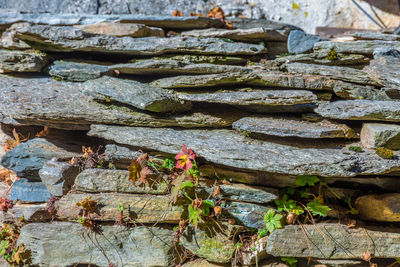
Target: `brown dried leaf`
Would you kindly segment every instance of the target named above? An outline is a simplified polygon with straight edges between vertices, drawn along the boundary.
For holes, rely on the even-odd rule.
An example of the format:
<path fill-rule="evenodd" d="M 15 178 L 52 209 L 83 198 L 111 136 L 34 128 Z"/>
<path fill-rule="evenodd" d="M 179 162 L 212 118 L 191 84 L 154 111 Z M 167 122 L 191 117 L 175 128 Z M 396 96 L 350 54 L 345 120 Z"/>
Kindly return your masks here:
<path fill-rule="evenodd" d="M 183 17 L 183 13 L 182 12 L 178 10 L 174 10 L 172 14 L 172 16 L 177 17 Z"/>
<path fill-rule="evenodd" d="M 214 212 L 216 216 L 220 216 L 222 212 L 222 208 L 219 206 L 215 206 L 214 208 Z"/>
<path fill-rule="evenodd" d="M 180 188 L 183 182 L 186 177 L 185 173 L 182 173 L 173 180 L 172 185 L 173 186 L 171 192 L 170 202 L 175 204 L 177 200 L 178 195 L 180 190 Z"/>
<path fill-rule="evenodd" d="M 216 186 L 213 193 L 214 198 L 218 198 L 220 195 L 220 186 Z"/>
<path fill-rule="evenodd" d="M 225 18 L 224 12 L 221 7 L 217 6 L 212 9 L 207 13 L 207 17 L 212 17 L 217 19 L 221 19 L 224 20 Z"/>
<path fill-rule="evenodd" d="M 92 200 L 91 201 L 91 196 L 90 196 L 85 199 L 80 201 L 77 203 L 75 204 L 79 207 L 81 207 L 85 210 L 86 214 L 86 215 L 91 213 L 95 212 L 96 208 L 96 202 Z"/>
<path fill-rule="evenodd" d="M 356 225 L 357 221 L 355 220 L 351 220 L 347 223 L 347 227 L 350 228 L 354 228 Z"/>
<path fill-rule="evenodd" d="M 203 17 L 205 16 L 201 13 L 191 12 L 190 15 L 191 16 Z"/>
<path fill-rule="evenodd" d="M 368 250 L 366 250 L 363 255 L 362 259 L 365 261 L 370 262 L 371 258 L 371 256 Z"/>
<path fill-rule="evenodd" d="M 47 136 L 49 133 L 49 128 L 48 126 L 44 126 L 44 129 L 35 135 L 36 137 L 40 137 Z"/>

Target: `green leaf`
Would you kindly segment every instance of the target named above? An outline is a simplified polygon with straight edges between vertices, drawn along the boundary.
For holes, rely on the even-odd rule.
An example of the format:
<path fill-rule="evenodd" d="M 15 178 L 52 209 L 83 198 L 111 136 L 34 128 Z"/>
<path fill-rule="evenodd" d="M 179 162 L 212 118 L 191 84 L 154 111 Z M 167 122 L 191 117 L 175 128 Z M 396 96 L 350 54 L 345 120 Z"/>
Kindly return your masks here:
<path fill-rule="evenodd" d="M 122 203 L 121 202 L 118 206 L 118 210 L 119 212 L 123 212 L 124 211 L 124 207 Z"/>
<path fill-rule="evenodd" d="M 6 249 L 7 250 L 9 246 L 9 242 L 8 241 L 2 240 L 0 243 L 0 255 L 2 256 L 6 253 Z"/>
<path fill-rule="evenodd" d="M 293 208 L 289 210 L 291 211 L 289 212 L 294 212 L 297 216 L 304 213 L 304 209 L 301 207 L 297 205 Z"/>
<path fill-rule="evenodd" d="M 243 244 L 239 242 L 237 242 L 234 246 L 235 248 L 239 248 L 243 247 Z"/>
<path fill-rule="evenodd" d="M 193 182 L 191 181 L 186 181 L 182 182 L 182 183 L 180 187 L 180 191 L 181 190 L 188 187 L 191 188 L 194 186 Z"/>
<path fill-rule="evenodd" d="M 167 158 L 167 160 L 166 158 L 161 166 L 163 168 L 167 169 L 171 171 L 175 166 L 175 162 L 171 159 Z"/>
<path fill-rule="evenodd" d="M 260 238 L 264 237 L 268 235 L 268 231 L 263 229 L 258 229 L 258 237 Z"/>
<path fill-rule="evenodd" d="M 191 205 L 188 205 L 189 223 L 192 223 L 196 229 L 198 225 L 198 221 L 200 221 L 201 220 L 200 215 L 200 210 L 199 210 Z"/>
<path fill-rule="evenodd" d="M 400 258 L 395 258 L 396 263 L 400 263 Z"/>
<path fill-rule="evenodd" d="M 310 188 L 306 188 L 302 191 L 300 191 L 300 197 L 303 198 L 309 198 L 311 195 Z"/>
<path fill-rule="evenodd" d="M 290 209 L 292 209 L 296 207 L 296 202 L 294 200 L 290 200 L 288 199 L 288 195 L 285 194 L 282 198 L 282 199 L 275 200 L 275 204 L 276 204 L 279 211 L 283 211 L 290 212 Z"/>
<path fill-rule="evenodd" d="M 277 229 L 282 228 L 281 220 L 283 216 L 281 214 L 277 214 L 273 209 L 270 209 L 264 216 L 264 220 L 266 227 L 266 229 L 270 232 L 272 232 Z"/>
<path fill-rule="evenodd" d="M 292 267 L 296 266 L 297 261 L 298 262 L 295 258 L 291 257 L 281 257 L 281 260 L 288 263 L 290 267 Z"/>
<path fill-rule="evenodd" d="M 210 200 L 203 200 L 202 205 L 203 205 L 202 208 L 202 213 L 204 216 L 208 216 L 210 212 L 210 209 L 214 207 L 214 203 Z"/>
<path fill-rule="evenodd" d="M 311 212 L 314 216 L 319 215 L 324 217 L 328 215 L 326 214 L 332 209 L 327 206 L 321 204 L 318 200 L 319 199 L 314 199 L 313 201 L 307 204 L 307 207 Z"/>
<path fill-rule="evenodd" d="M 316 176 L 304 175 L 300 175 L 302 176 L 298 176 L 296 180 L 296 185 L 301 186 L 306 186 L 308 184 L 310 186 L 314 186 L 315 184 L 316 183 L 320 181 L 320 179 Z"/>

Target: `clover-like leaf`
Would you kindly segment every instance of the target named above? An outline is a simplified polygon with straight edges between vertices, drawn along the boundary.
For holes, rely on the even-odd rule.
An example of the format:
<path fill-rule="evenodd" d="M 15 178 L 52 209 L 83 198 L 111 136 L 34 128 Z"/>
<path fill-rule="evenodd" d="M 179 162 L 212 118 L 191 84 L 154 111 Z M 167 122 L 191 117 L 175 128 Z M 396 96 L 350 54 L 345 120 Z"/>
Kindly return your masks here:
<path fill-rule="evenodd" d="M 331 209 L 327 206 L 321 204 L 318 200 L 319 199 L 314 199 L 313 201 L 307 204 L 307 207 L 311 212 L 314 216 L 319 215 L 325 217 Z"/>
<path fill-rule="evenodd" d="M 296 181 L 296 185 L 301 186 L 305 186 L 307 185 L 312 186 L 316 185 L 314 184 L 320 181 L 320 180 L 317 176 L 305 175 L 301 175 L 297 177 Z"/>

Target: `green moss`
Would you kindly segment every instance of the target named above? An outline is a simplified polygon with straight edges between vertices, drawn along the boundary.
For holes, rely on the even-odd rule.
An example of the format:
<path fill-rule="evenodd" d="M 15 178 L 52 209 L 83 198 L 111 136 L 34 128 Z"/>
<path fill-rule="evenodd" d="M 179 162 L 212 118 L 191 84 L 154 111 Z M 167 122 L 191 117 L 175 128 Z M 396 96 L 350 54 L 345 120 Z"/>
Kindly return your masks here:
<path fill-rule="evenodd" d="M 338 56 L 335 50 L 333 49 L 329 52 L 328 53 L 326 57 L 326 59 L 331 61 L 339 59 L 338 58 Z"/>
<path fill-rule="evenodd" d="M 350 146 L 349 149 L 351 151 L 358 152 L 362 152 L 363 151 L 361 147 L 357 146 Z"/>
<path fill-rule="evenodd" d="M 393 159 L 395 158 L 395 154 L 394 154 L 393 150 L 386 148 L 381 147 L 379 148 L 374 152 L 377 154 L 377 155 L 384 159 Z"/>
<path fill-rule="evenodd" d="M 259 50 L 255 47 L 250 47 L 250 51 L 251 50 L 255 52 L 257 52 Z"/>
<path fill-rule="evenodd" d="M 57 76 L 52 76 L 52 79 L 56 81 L 62 81 L 62 78 Z"/>

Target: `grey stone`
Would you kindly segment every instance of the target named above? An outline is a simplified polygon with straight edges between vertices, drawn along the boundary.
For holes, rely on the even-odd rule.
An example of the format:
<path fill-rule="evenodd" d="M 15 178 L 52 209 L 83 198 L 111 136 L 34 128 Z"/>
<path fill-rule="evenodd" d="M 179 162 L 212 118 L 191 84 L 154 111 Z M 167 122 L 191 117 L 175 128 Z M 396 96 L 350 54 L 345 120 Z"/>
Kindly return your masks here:
<path fill-rule="evenodd" d="M 237 202 L 231 201 L 229 202 L 224 202 L 220 205 L 223 210 L 222 213 L 226 216 L 234 219 L 237 224 L 243 225 L 250 228 L 261 229 L 265 229 L 265 225 L 264 216 L 267 211 L 271 208 L 269 207 L 251 203 Z"/>
<path fill-rule="evenodd" d="M 373 53 L 373 57 L 376 58 L 388 56 L 393 57 L 400 58 L 400 51 L 395 49 L 380 47 L 379 47 L 375 49 Z"/>
<path fill-rule="evenodd" d="M 295 30 L 301 30 L 301 28 L 294 25 L 280 22 L 275 20 L 258 18 L 257 19 L 253 18 L 229 17 L 229 21 L 238 29 L 246 29 L 257 28 L 261 27 L 264 28 L 268 28 L 276 30 L 282 30 L 286 31 Z"/>
<path fill-rule="evenodd" d="M 173 77 L 164 78 L 156 80 L 150 83 L 151 85 L 159 87 L 168 89 L 175 88 L 197 88 L 210 87 L 221 86 L 236 85 L 247 84 L 251 82 L 257 80 L 257 76 L 253 73 L 232 72 L 232 73 L 209 74 L 207 75 L 185 75 Z"/>
<path fill-rule="evenodd" d="M 362 259 L 364 253 L 368 250 L 372 258 L 391 258 L 398 257 L 400 253 L 399 243 L 400 235 L 394 228 L 394 232 L 388 232 L 386 228 L 379 228 L 375 230 L 366 228 L 349 228 L 345 225 L 334 223 L 326 223 L 315 225 L 290 225 L 272 232 L 268 239 L 267 246 L 267 253 L 275 256 L 302 257 L 306 258 L 310 256 L 314 258 L 335 259 Z M 296 240 L 296 242 L 282 242 L 282 240 Z M 303 234 L 305 230 L 307 235 Z"/>
<path fill-rule="evenodd" d="M 252 133 L 274 136 L 283 137 L 317 138 L 353 138 L 357 137 L 356 133 L 346 125 L 332 122 L 325 120 L 318 122 L 309 122 L 294 118 L 264 117 L 245 117 L 233 123 L 232 127 L 235 129 Z"/>
<path fill-rule="evenodd" d="M 354 100 L 358 100 L 362 99 L 367 100 L 392 100 L 392 98 L 390 90 L 384 88 L 378 89 L 374 86 L 370 85 L 363 85 L 340 81 L 336 81 L 336 83 L 333 89 L 334 93 L 338 96 L 343 99 Z"/>
<path fill-rule="evenodd" d="M 5 50 L 0 50 L 0 69 L 4 72 L 40 72 L 47 63 L 47 57 L 45 54 L 38 52 L 29 52 Z"/>
<path fill-rule="evenodd" d="M 2 123 L 13 125 L 35 125 L 48 126 L 55 128 L 73 130 L 87 130 L 92 123 L 118 124 L 136 126 L 163 127 L 169 126 L 186 127 L 221 127 L 230 126 L 232 122 L 240 118 L 240 114 L 234 112 L 221 109 L 217 109 L 206 111 L 202 108 L 198 109 L 193 109 L 193 113 L 188 113 L 176 115 L 153 115 L 110 103 L 98 103 L 90 96 L 83 93 L 85 84 L 79 83 L 58 82 L 48 78 L 18 78 L 0 75 L 0 119 Z"/>
<path fill-rule="evenodd" d="M 239 29 L 230 30 L 228 29 L 215 29 L 215 28 L 200 30 L 194 30 L 181 33 L 181 36 L 195 37 L 204 38 L 226 38 L 234 41 L 256 43 L 262 42 L 277 41 L 286 41 L 288 37 L 288 31 L 278 31 L 270 28 L 266 28 L 258 27 L 259 28 Z"/>
<path fill-rule="evenodd" d="M 400 81 L 399 77 L 400 73 L 399 67 L 400 69 L 400 57 L 390 56 L 375 56 L 375 59 L 371 60 L 370 65 L 365 67 L 364 67 L 363 71 L 365 71 L 371 79 L 389 88 L 395 88 L 399 91 Z"/>
<path fill-rule="evenodd" d="M 138 150 L 133 150 L 129 148 L 126 147 L 113 144 L 107 144 L 105 147 L 105 152 L 104 152 L 106 160 L 113 163 L 116 167 L 121 169 L 126 168 L 131 164 L 132 159 L 135 159 L 139 157 L 142 153 Z"/>
<path fill-rule="evenodd" d="M 352 266 L 361 267 L 365 265 L 363 261 L 361 260 L 332 260 L 316 259 L 312 259 L 312 264 L 315 264 L 314 267 L 318 267 L 318 263 L 319 265 L 323 265 L 331 267 L 347 267 Z"/>
<path fill-rule="evenodd" d="M 400 42 L 396 41 L 391 41 L 369 40 L 360 40 L 356 41 L 340 42 L 327 41 L 319 42 L 314 45 L 314 52 L 320 57 L 326 57 L 331 51 L 335 51 L 337 53 L 357 54 L 372 55 L 375 49 L 377 48 L 400 49 Z"/>
<path fill-rule="evenodd" d="M 237 57 L 225 56 L 200 55 L 164 55 L 160 57 L 154 57 L 151 59 L 158 60 L 168 59 L 172 60 L 189 62 L 199 64 L 203 63 L 207 63 L 225 65 L 242 65 L 246 64 L 247 60 L 246 58 Z"/>
<path fill-rule="evenodd" d="M 334 79 L 350 82 L 362 84 L 375 85 L 381 85 L 373 80 L 369 78 L 367 74 L 360 70 L 348 67 L 336 66 L 327 66 L 314 64 L 296 63 L 290 63 L 285 66 L 289 73 L 305 74 L 310 75 L 308 74 L 324 76 Z"/>
<path fill-rule="evenodd" d="M 375 32 L 357 32 L 350 35 L 356 39 L 357 40 L 374 40 L 393 41 L 400 41 L 400 35 L 390 34 Z"/>
<path fill-rule="evenodd" d="M 203 39 L 187 37 L 173 37 L 169 38 L 153 37 L 136 38 L 128 37 L 119 37 L 104 35 L 99 35 L 88 33 L 71 26 L 59 26 L 36 25 L 18 29 L 16 37 L 28 43 L 33 47 L 43 51 L 60 52 L 73 52 L 73 51 L 131 55 L 142 56 L 160 55 L 168 53 L 182 53 L 212 55 L 257 55 L 267 53 L 266 49 L 262 45 L 240 43 L 236 42 L 228 42 L 220 39 L 212 38 L 207 38 Z"/>
<path fill-rule="evenodd" d="M 183 100 L 194 102 L 200 102 L 224 104 L 232 105 L 243 108 L 247 110 L 266 113 L 283 112 L 299 112 L 312 110 L 312 105 L 318 102 L 316 95 L 309 91 L 301 90 L 251 90 L 245 91 L 226 91 L 210 93 L 190 94 L 179 94 L 178 97 Z"/>
<path fill-rule="evenodd" d="M 49 73 L 53 78 L 58 79 L 74 82 L 81 82 L 101 77 L 109 71 L 107 66 L 95 64 L 86 63 L 82 62 L 64 61 L 56 61 L 49 67 Z"/>
<path fill-rule="evenodd" d="M 185 130 L 163 129 L 152 129 L 141 127 L 127 127 L 96 125 L 92 125 L 88 135 L 114 141 L 120 144 L 125 144 L 149 150 L 155 150 L 175 154 L 181 151 L 181 144 L 185 144 L 193 149 L 197 155 L 213 163 L 239 169 L 244 169 L 271 173 L 295 175 L 318 175 L 326 177 L 350 177 L 358 175 L 367 175 L 386 174 L 400 170 L 400 160 L 385 160 L 376 155 L 374 151 L 366 150 L 362 153 L 352 152 L 346 149 L 328 148 L 319 149 L 313 148 L 300 148 L 263 141 L 247 139 L 244 135 L 238 134 L 230 130 Z"/>
<path fill-rule="evenodd" d="M 78 264 L 87 264 L 99 266 L 108 266 L 111 262 L 117 266 L 135 266 L 164 267 L 176 265 L 178 257 L 175 254 L 173 247 L 173 231 L 160 227 L 140 226 L 128 228 L 121 226 L 102 226 L 102 233 L 87 233 L 86 229 L 78 223 L 60 222 L 52 222 L 51 224 L 41 223 L 34 223 L 26 225 L 21 229 L 21 233 L 18 240 L 18 244 L 24 244 L 26 249 L 31 251 L 32 264 L 45 267 L 56 266 L 64 267 L 71 266 Z"/>
<path fill-rule="evenodd" d="M 196 230 L 193 226 L 188 226 L 180 240 L 183 246 L 194 254 L 209 261 L 217 263 L 228 263 L 233 256 L 235 249 L 235 244 L 232 240 L 233 235 L 238 227 L 230 225 L 226 223 L 221 223 L 220 226 L 209 224 L 200 224 Z"/>
<path fill-rule="evenodd" d="M 321 103 L 315 110 L 315 112 L 326 118 L 345 120 L 362 120 L 385 121 L 391 121 L 396 122 L 400 121 L 400 102 L 394 101 L 383 101 L 361 100 L 348 100 L 346 101 L 338 101 L 327 103 Z"/>
<path fill-rule="evenodd" d="M 133 63 L 121 64 L 113 65 L 108 68 L 112 71 L 117 71 L 124 74 L 143 75 L 164 75 L 205 74 L 213 74 L 231 72 L 251 72 L 251 69 L 239 66 L 221 65 L 209 64 L 211 63 L 194 64 L 188 61 L 181 61 L 170 59 L 151 59 L 147 60 L 140 60 Z"/>
<path fill-rule="evenodd" d="M 398 125 L 389 124 L 369 123 L 364 123 L 361 132 L 361 143 L 364 147 L 368 148 L 372 148 L 385 147 L 391 149 L 400 149 L 400 126 Z"/>
<path fill-rule="evenodd" d="M 47 189 L 44 183 L 40 182 L 29 182 L 28 179 L 22 178 L 15 182 L 10 192 L 10 200 L 19 200 L 25 202 L 47 202 L 52 195 Z"/>
<path fill-rule="evenodd" d="M 39 175 L 42 181 L 46 186 L 48 190 L 52 195 L 57 196 L 61 196 L 67 193 L 71 188 L 74 183 L 75 179 L 79 172 L 79 168 L 68 163 L 64 162 L 60 162 L 55 159 L 45 162 L 43 166 L 39 171 Z"/>
<path fill-rule="evenodd" d="M 120 204 L 124 206 L 123 221 L 130 223 L 163 223 L 176 224 L 178 223 L 185 208 L 178 201 L 176 205 L 170 205 L 170 196 L 158 195 L 136 194 L 108 193 L 93 194 L 89 193 L 69 193 L 56 202 L 57 216 L 62 220 L 76 221 L 82 215 L 80 208 L 75 204 L 89 197 L 96 202 L 96 211 L 90 215 L 92 219 L 105 222 L 118 222 L 120 218 L 121 213 L 118 208 Z"/>
<path fill-rule="evenodd" d="M 365 65 L 369 64 L 370 59 L 363 55 L 352 54 L 348 54 L 336 53 L 337 59 L 319 58 L 313 54 L 302 54 L 290 55 L 276 58 L 275 61 L 281 64 L 285 64 L 297 62 L 303 63 L 314 64 L 343 66 L 348 66 L 346 65 L 355 66 Z"/>
<path fill-rule="evenodd" d="M 37 204 L 32 204 L 20 203 L 22 204 L 17 204 L 13 206 L 13 207 L 10 211 L 15 219 L 18 219 L 23 218 L 24 221 L 31 222 L 42 222 L 51 220 L 52 218 L 51 214 L 47 211 L 46 207 L 47 203 Z"/>
<path fill-rule="evenodd" d="M 32 48 L 29 45 L 22 41 L 15 38 L 16 30 L 17 29 L 21 27 L 25 27 L 29 25 L 30 24 L 24 23 L 16 23 L 14 24 L 13 24 L 4 31 L 1 36 L 0 41 L 0 47 L 7 49 L 14 50 L 24 50 Z"/>
<path fill-rule="evenodd" d="M 71 146 L 65 146 L 58 141 L 48 140 L 41 138 L 36 138 L 20 144 L 16 147 L 8 152 L 1 159 L 1 165 L 15 172 L 17 176 L 29 179 L 31 181 L 40 181 L 39 171 L 43 166 L 46 161 L 56 157 L 62 159 L 68 159 L 76 156 L 79 152 L 79 147 Z"/>
<path fill-rule="evenodd" d="M 179 101 L 173 94 L 157 87 L 153 87 L 133 80 L 125 80 L 106 76 L 98 79 L 86 81 L 83 86 L 86 90 L 86 92 L 92 95 L 96 99 L 108 102 L 116 102 L 129 105 L 138 109 L 160 113 L 172 112 L 173 113 L 178 113 L 190 110 L 192 106 L 190 102 Z"/>
<path fill-rule="evenodd" d="M 148 37 L 153 36 L 164 37 L 164 30 L 160 28 L 152 27 L 148 27 L 143 24 L 128 23 L 110 22 L 100 22 L 100 23 L 85 25 L 80 25 L 74 26 L 86 32 L 97 34 L 101 34 L 121 37 L 125 36 L 138 37 Z"/>
<path fill-rule="evenodd" d="M 86 169 L 77 176 L 75 182 L 75 188 L 78 190 L 88 192 L 110 192 L 127 193 L 160 194 L 168 194 L 168 184 L 165 180 L 160 177 L 157 179 L 152 179 L 148 178 L 148 183 L 144 184 L 134 183 L 129 179 L 129 170 L 115 170 L 93 169 Z"/>
<path fill-rule="evenodd" d="M 309 52 L 311 52 L 313 48 L 315 43 L 326 39 L 322 38 L 319 36 L 315 35 L 307 34 L 303 31 L 299 30 L 292 30 L 289 35 L 288 38 L 287 42 L 287 46 L 289 53 L 299 54 Z"/>
<path fill-rule="evenodd" d="M 220 191 L 220 198 L 225 199 L 229 199 L 235 201 L 240 201 L 254 203 L 265 204 L 273 201 L 279 198 L 278 190 L 273 188 L 269 188 L 258 186 L 250 186 L 243 184 L 223 184 L 219 185 Z M 211 189 L 207 190 L 211 192 Z"/>
<path fill-rule="evenodd" d="M 138 23 L 153 27 L 157 27 L 175 30 L 194 29 L 198 29 L 214 27 L 216 28 L 225 27 L 222 21 L 217 19 L 205 17 L 174 17 L 169 14 L 166 16 L 150 16 L 126 14 L 114 15 L 85 15 L 89 12 L 67 12 L 71 7 L 76 8 L 80 6 L 75 3 L 72 5 L 70 1 L 62 2 L 50 2 L 61 10 L 60 14 L 33 13 L 7 12 L 2 12 L 0 19 L 0 25 L 12 24 L 18 22 L 26 22 L 35 24 L 64 25 L 94 24 L 104 22 Z M 43 5 L 39 5 L 35 2 L 31 5 L 43 10 Z M 67 14 L 69 13 L 81 13 L 79 14 Z M 25 1 L 22 5 L 27 5 Z"/>

